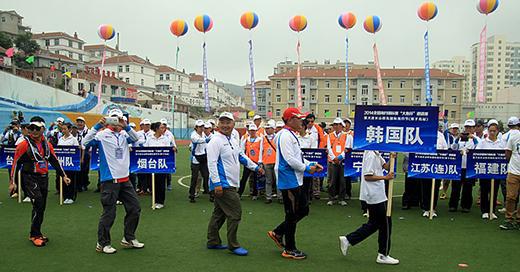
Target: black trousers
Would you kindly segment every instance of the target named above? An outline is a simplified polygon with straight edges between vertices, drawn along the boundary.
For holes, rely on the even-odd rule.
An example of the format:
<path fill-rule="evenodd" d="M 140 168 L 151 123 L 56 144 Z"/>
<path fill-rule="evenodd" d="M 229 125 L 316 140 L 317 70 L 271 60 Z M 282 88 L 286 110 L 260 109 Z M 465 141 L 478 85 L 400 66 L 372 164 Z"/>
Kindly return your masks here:
<path fill-rule="evenodd" d="M 341 201 L 345 200 L 346 193 L 346 189 L 344 173 L 344 167 L 343 163 L 338 164 L 328 163 L 329 171 L 329 181 L 330 183 L 328 189 L 329 199 L 334 201 L 337 197 L 337 200 Z"/>
<path fill-rule="evenodd" d="M 116 215 L 116 201 L 119 200 L 123 203 L 126 213 L 124 220 L 124 238 L 128 241 L 135 239 L 135 232 L 138 226 L 141 209 L 137 195 L 130 182 L 114 183 L 111 181 L 107 181 L 101 184 L 101 192 L 100 197 L 103 208 L 103 212 L 100 218 L 98 228 L 98 243 L 102 246 L 110 245 L 111 241 L 110 230 L 114 222 Z"/>
<path fill-rule="evenodd" d="M 30 236 L 33 237 L 41 236 L 41 226 L 43 222 L 48 192 L 48 176 L 30 173 L 22 173 L 22 186 L 27 195 L 31 198 L 31 201 L 33 206 L 31 219 L 31 223 Z"/>
<path fill-rule="evenodd" d="M 459 200 L 460 199 L 461 208 L 469 210 L 472 206 L 473 198 L 472 192 L 474 184 L 474 179 L 466 179 L 465 175 L 466 173 L 466 169 L 461 169 L 461 181 L 451 181 L 452 187 L 449 204 L 449 208 L 456 209 L 458 208 Z"/>
<path fill-rule="evenodd" d="M 307 196 L 307 199 L 309 204 L 312 198 L 312 192 L 313 188 L 312 187 L 314 178 L 312 177 L 304 177 L 303 180 L 303 184 L 302 188 L 304 192 Z"/>
<path fill-rule="evenodd" d="M 489 213 L 490 211 L 490 204 L 491 180 L 489 179 L 480 179 L 479 183 L 480 185 L 480 192 L 481 198 L 480 205 L 481 213 Z M 500 180 L 495 180 L 494 185 L 493 211 L 495 213 L 497 198 L 499 188 Z"/>
<path fill-rule="evenodd" d="M 387 201 L 381 203 L 375 204 L 367 204 L 369 215 L 368 222 L 364 224 L 359 228 L 355 231 L 347 235 L 347 238 L 350 244 L 355 245 L 361 242 L 370 236 L 378 230 L 378 253 L 382 254 L 386 256 L 389 255 L 391 244 L 391 230 L 392 226 L 391 217 L 386 217 L 386 209 Z"/>
<path fill-rule="evenodd" d="M 88 188 L 89 183 L 90 184 L 89 180 L 90 160 L 90 156 L 86 150 L 85 152 L 84 159 L 82 165 L 81 163 L 81 168 L 80 172 L 77 173 L 78 178 L 77 179 L 77 185 L 78 189 L 85 190 L 85 192 Z"/>
<path fill-rule="evenodd" d="M 64 182 L 63 185 L 63 198 L 65 199 L 69 199 L 76 200 L 77 190 L 77 179 L 79 172 L 66 171 L 66 175 L 70 178 L 71 182 L 68 186 Z"/>
<path fill-rule="evenodd" d="M 421 180 L 412 178 L 409 178 L 407 173 L 406 172 L 405 179 L 405 189 L 402 198 L 402 206 L 404 207 L 408 207 L 419 206 L 420 202 L 421 195 L 420 191 L 421 187 Z"/>
<path fill-rule="evenodd" d="M 420 180 L 421 188 L 421 193 L 422 197 L 421 204 L 421 209 L 425 211 L 429 211 L 430 209 L 431 197 L 431 192 L 432 180 L 430 179 L 422 179 L 424 180 Z M 439 188 L 441 184 L 441 180 L 436 180 L 434 188 L 434 202 L 433 209 L 436 210 L 438 200 L 439 192 Z"/>
<path fill-rule="evenodd" d="M 138 181 L 138 185 L 137 186 L 139 190 L 143 192 L 147 192 L 151 190 L 151 174 L 137 174 Z"/>
<path fill-rule="evenodd" d="M 345 187 L 345 191 L 347 199 L 350 200 L 352 196 L 352 178 L 350 177 L 344 177 Z"/>
<path fill-rule="evenodd" d="M 241 197 L 246 187 L 246 183 L 249 179 L 251 175 L 252 177 L 252 182 L 250 182 L 250 186 L 249 187 L 252 192 L 251 196 L 258 196 L 257 181 L 257 179 L 256 172 L 249 169 L 250 168 L 244 167 L 242 176 L 240 182 L 240 187 L 238 193 Z"/>
<path fill-rule="evenodd" d="M 165 202 L 166 183 L 168 174 L 155 174 L 155 203 L 160 204 L 164 204 Z"/>
<path fill-rule="evenodd" d="M 195 198 L 195 194 L 197 183 L 198 175 L 200 170 L 200 172 L 203 178 L 202 183 L 205 192 L 209 192 L 209 171 L 207 165 L 207 163 L 203 163 L 195 164 L 191 163 L 191 180 L 189 192 L 189 196 L 190 200 Z"/>
<path fill-rule="evenodd" d="M 281 190 L 283 198 L 284 207 L 285 213 L 285 220 L 273 230 L 278 235 L 285 236 L 285 250 L 296 250 L 295 234 L 296 232 L 297 223 L 302 219 L 309 214 L 308 196 L 307 196 L 303 186 L 291 189 Z"/>
<path fill-rule="evenodd" d="M 131 183 L 134 188 L 134 191 L 137 187 L 137 174 L 133 173 L 130 173 L 129 175 L 129 179 Z"/>

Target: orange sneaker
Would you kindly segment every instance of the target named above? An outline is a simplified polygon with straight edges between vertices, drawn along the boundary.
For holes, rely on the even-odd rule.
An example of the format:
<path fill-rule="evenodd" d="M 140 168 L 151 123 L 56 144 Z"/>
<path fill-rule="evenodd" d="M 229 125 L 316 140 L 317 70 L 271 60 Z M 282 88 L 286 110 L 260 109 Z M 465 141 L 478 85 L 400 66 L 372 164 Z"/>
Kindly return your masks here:
<path fill-rule="evenodd" d="M 284 247 L 282 237 L 278 236 L 274 231 L 268 231 L 267 236 L 272 239 L 275 243 L 278 248 L 283 249 Z"/>
<path fill-rule="evenodd" d="M 29 239 L 33 244 L 34 246 L 38 247 L 42 247 L 46 245 L 46 241 L 41 237 L 43 236 L 36 236 L 34 237 L 30 237 Z"/>

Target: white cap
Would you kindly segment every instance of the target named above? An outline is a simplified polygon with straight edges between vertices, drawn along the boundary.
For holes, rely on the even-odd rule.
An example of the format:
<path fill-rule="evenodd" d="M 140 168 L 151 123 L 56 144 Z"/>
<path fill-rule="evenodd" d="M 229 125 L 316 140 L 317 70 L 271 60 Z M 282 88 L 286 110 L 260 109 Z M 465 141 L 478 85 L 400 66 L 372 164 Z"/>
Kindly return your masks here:
<path fill-rule="evenodd" d="M 204 126 L 204 121 L 199 119 L 200 120 L 196 120 L 195 125 L 196 127 L 203 126 Z"/>
<path fill-rule="evenodd" d="M 212 124 L 208 122 L 205 122 L 204 124 L 204 128 L 212 128 Z"/>
<path fill-rule="evenodd" d="M 345 125 L 342 119 L 338 117 L 339 118 L 335 118 L 333 122 L 333 124 L 341 124 L 342 126 L 346 126 Z"/>
<path fill-rule="evenodd" d="M 286 124 L 282 121 L 277 121 L 276 123 L 276 127 L 284 127 L 285 125 Z"/>
<path fill-rule="evenodd" d="M 271 119 L 272 120 L 269 120 L 265 126 L 265 128 L 276 128 L 276 123 L 275 121 Z"/>
<path fill-rule="evenodd" d="M 212 125 L 216 125 L 216 121 L 212 119 L 209 119 L 208 122 Z"/>
<path fill-rule="evenodd" d="M 352 123 L 351 119 L 347 118 L 343 120 L 345 124 L 345 122 L 348 122 L 349 124 L 353 124 Z"/>
<path fill-rule="evenodd" d="M 66 120 L 62 117 L 58 117 L 56 120 L 56 122 L 63 122 Z"/>
<path fill-rule="evenodd" d="M 450 129 L 457 128 L 457 129 L 460 128 L 460 127 L 458 123 L 452 123 L 449 127 Z"/>
<path fill-rule="evenodd" d="M 128 122 L 128 120 L 126 116 L 124 116 L 122 117 L 124 121 Z"/>
<path fill-rule="evenodd" d="M 476 126 L 476 124 L 474 120 L 473 119 L 469 119 L 464 122 L 464 127 L 468 127 L 466 126 L 472 127 Z"/>
<path fill-rule="evenodd" d="M 143 119 L 140 123 L 140 125 L 150 125 L 151 123 L 151 121 L 150 120 L 145 118 L 146 119 Z"/>
<path fill-rule="evenodd" d="M 123 112 L 119 109 L 113 109 L 109 111 L 108 116 L 112 117 L 116 117 L 121 118 L 123 117 Z"/>
<path fill-rule="evenodd" d="M 497 120 L 496 119 L 492 119 L 488 121 L 487 125 L 488 127 L 492 125 L 496 125 L 498 126 L 499 124 Z"/>
<path fill-rule="evenodd" d="M 219 120 L 223 118 L 228 118 L 226 119 L 234 120 L 234 117 L 232 113 L 228 112 L 222 112 L 219 116 Z"/>
<path fill-rule="evenodd" d="M 132 121 L 129 125 L 130 127 L 135 128 L 136 126 L 137 125 L 133 122 Z"/>
<path fill-rule="evenodd" d="M 508 121 L 507 125 L 510 126 L 515 126 L 520 124 L 520 121 L 518 117 L 512 116 L 514 117 L 510 117 L 508 120 Z"/>
<path fill-rule="evenodd" d="M 167 125 L 168 123 L 166 118 L 162 118 L 162 120 L 161 118 L 159 122 L 162 124 L 163 124 Z"/>
<path fill-rule="evenodd" d="M 258 130 L 257 126 L 254 124 L 250 124 L 248 128 L 248 130 L 254 130 L 254 131 Z"/>
<path fill-rule="evenodd" d="M 84 122 L 85 122 L 85 121 L 84 117 L 80 116 L 76 118 L 76 121 L 80 120 Z"/>
<path fill-rule="evenodd" d="M 258 119 L 262 119 L 262 117 L 258 115 L 256 115 L 253 117 L 253 121 Z"/>

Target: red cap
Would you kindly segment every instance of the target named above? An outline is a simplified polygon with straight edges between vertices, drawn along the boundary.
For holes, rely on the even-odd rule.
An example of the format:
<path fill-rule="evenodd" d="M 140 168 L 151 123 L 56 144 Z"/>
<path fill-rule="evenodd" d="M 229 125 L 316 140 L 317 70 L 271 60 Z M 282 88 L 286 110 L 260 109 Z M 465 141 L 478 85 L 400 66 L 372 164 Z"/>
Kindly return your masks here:
<path fill-rule="evenodd" d="M 303 118 L 306 116 L 302 114 L 299 109 L 295 108 L 288 108 L 284 111 L 282 119 L 286 121 L 289 120 L 291 118 L 295 117 L 299 118 Z"/>

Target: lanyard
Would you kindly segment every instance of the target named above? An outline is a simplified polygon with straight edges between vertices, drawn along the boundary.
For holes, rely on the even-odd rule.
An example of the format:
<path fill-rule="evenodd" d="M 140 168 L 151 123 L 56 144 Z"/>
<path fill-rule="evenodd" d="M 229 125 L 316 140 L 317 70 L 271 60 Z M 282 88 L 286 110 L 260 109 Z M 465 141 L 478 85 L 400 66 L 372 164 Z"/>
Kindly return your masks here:
<path fill-rule="evenodd" d="M 119 138 L 119 136 L 122 134 L 117 134 L 113 132 L 112 131 L 112 135 L 116 138 L 117 143 L 117 147 L 120 147 Z"/>
<path fill-rule="evenodd" d="M 291 134 L 296 140 L 298 144 L 299 149 L 301 150 L 301 146 L 299 141 L 295 134 L 289 129 L 285 128 L 285 129 L 291 133 Z M 301 153 L 301 158 L 303 164 L 304 162 L 303 153 L 299 152 Z"/>
<path fill-rule="evenodd" d="M 227 136 L 223 134 L 222 134 L 226 139 L 227 140 L 229 145 L 232 150 L 232 155 L 230 156 L 232 156 L 235 163 L 237 163 L 237 161 L 236 156 L 234 152 L 234 148 L 231 142 L 231 137 L 233 136 Z"/>

